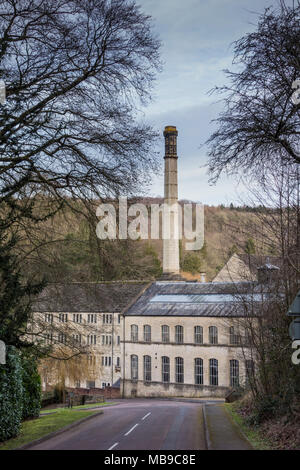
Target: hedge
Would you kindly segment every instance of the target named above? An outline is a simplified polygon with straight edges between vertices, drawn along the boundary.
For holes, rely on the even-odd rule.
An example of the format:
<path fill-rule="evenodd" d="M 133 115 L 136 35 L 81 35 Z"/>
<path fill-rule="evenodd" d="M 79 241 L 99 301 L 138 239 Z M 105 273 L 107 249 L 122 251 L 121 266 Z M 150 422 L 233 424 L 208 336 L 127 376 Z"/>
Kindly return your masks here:
<path fill-rule="evenodd" d="M 21 362 L 22 370 L 23 396 L 22 400 L 23 402 L 22 419 L 34 418 L 39 416 L 41 405 L 41 380 L 38 372 L 36 359 L 32 355 L 28 354 L 26 355 L 22 355 Z"/>
<path fill-rule="evenodd" d="M 6 352 L 6 365 L 0 365 L 0 441 L 6 440 L 17 435 L 19 431 L 22 418 L 23 402 L 22 403 L 23 392 L 21 359 L 17 350 L 12 346 L 8 346 Z"/>
<path fill-rule="evenodd" d="M 22 420 L 39 416 L 41 404 L 41 383 L 37 368 L 37 363 L 35 358 L 29 354 L 24 355 L 13 346 L 7 346 L 6 361 L 6 365 L 0 365 L 0 442 L 16 436 L 19 432 Z"/>

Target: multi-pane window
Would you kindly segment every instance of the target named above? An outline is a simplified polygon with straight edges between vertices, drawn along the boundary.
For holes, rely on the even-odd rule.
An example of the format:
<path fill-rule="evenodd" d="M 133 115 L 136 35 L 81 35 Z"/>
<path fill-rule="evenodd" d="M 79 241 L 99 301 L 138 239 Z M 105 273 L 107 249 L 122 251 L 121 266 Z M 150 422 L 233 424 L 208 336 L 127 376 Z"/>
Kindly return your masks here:
<path fill-rule="evenodd" d="M 162 359 L 162 382 L 168 383 L 169 381 L 170 383 L 170 361 L 169 357 L 163 356 Z"/>
<path fill-rule="evenodd" d="M 209 329 L 209 343 L 212 344 L 217 344 L 218 342 L 218 330 L 216 326 L 210 326 Z"/>
<path fill-rule="evenodd" d="M 60 313 L 59 316 L 59 322 L 67 322 L 68 320 L 68 314 L 66 314 Z"/>
<path fill-rule="evenodd" d="M 175 342 L 178 344 L 182 344 L 183 342 L 183 326 L 179 325 L 176 325 L 175 328 Z"/>
<path fill-rule="evenodd" d="M 194 329 L 194 342 L 197 344 L 203 344 L 203 328 L 200 326 L 195 326 Z"/>
<path fill-rule="evenodd" d="M 58 335 L 58 342 L 65 344 L 66 344 L 67 340 L 66 334 L 60 333 Z"/>
<path fill-rule="evenodd" d="M 196 385 L 203 385 L 203 360 L 200 358 L 195 358 L 194 363 L 195 382 Z"/>
<path fill-rule="evenodd" d="M 162 325 L 161 329 L 162 333 L 162 342 L 164 343 L 168 343 L 170 340 L 169 330 L 169 326 L 167 325 Z"/>
<path fill-rule="evenodd" d="M 138 341 L 138 326 L 136 325 L 131 325 L 131 341 L 136 342 Z"/>
<path fill-rule="evenodd" d="M 210 385 L 218 385 L 218 360 L 214 359 L 210 359 L 209 362 L 209 377 Z"/>
<path fill-rule="evenodd" d="M 49 333 L 47 333 L 45 337 L 46 343 L 47 344 L 52 344 L 53 340 L 53 335 Z"/>
<path fill-rule="evenodd" d="M 236 331 L 236 330 L 232 325 L 229 329 L 229 334 L 230 344 L 235 345 L 241 344 L 240 343 L 240 336 Z"/>
<path fill-rule="evenodd" d="M 112 314 L 104 314 L 103 317 L 103 324 L 112 324 Z"/>
<path fill-rule="evenodd" d="M 246 379 L 246 384 L 248 384 L 250 380 L 254 377 L 255 370 L 254 361 L 250 359 L 249 359 L 245 361 L 245 365 Z"/>
<path fill-rule="evenodd" d="M 95 335 L 87 335 L 87 344 L 90 345 L 97 344 L 97 336 Z"/>
<path fill-rule="evenodd" d="M 151 326 L 149 325 L 144 325 L 144 341 L 147 342 L 151 342 Z"/>
<path fill-rule="evenodd" d="M 50 313 L 46 314 L 45 315 L 45 321 L 49 323 L 53 323 L 53 314 L 48 314 Z"/>
<path fill-rule="evenodd" d="M 102 356 L 101 363 L 102 366 L 111 366 L 112 361 L 111 360 L 111 356 Z"/>
<path fill-rule="evenodd" d="M 147 355 L 145 355 L 143 359 L 144 371 L 144 381 L 146 382 L 150 382 L 151 380 L 151 356 Z"/>
<path fill-rule="evenodd" d="M 88 314 L 88 318 L 87 319 L 88 323 L 97 323 L 97 315 L 95 314 Z"/>
<path fill-rule="evenodd" d="M 73 341 L 79 344 L 81 344 L 81 334 L 75 334 L 71 335 L 73 336 Z"/>
<path fill-rule="evenodd" d="M 230 360 L 230 386 L 233 387 L 238 387 L 239 385 L 239 361 L 237 360 Z"/>
<path fill-rule="evenodd" d="M 138 380 L 138 356 L 136 355 L 131 355 L 131 380 Z"/>
<path fill-rule="evenodd" d="M 87 356 L 87 360 L 89 365 L 91 366 L 95 366 L 96 364 L 96 357 L 90 354 L 88 355 Z"/>
<path fill-rule="evenodd" d="M 184 362 L 183 358 L 179 357 L 176 357 L 175 360 L 175 382 L 178 383 L 184 383 Z"/>
<path fill-rule="evenodd" d="M 82 314 L 73 314 L 73 322 L 80 323 L 82 323 Z"/>

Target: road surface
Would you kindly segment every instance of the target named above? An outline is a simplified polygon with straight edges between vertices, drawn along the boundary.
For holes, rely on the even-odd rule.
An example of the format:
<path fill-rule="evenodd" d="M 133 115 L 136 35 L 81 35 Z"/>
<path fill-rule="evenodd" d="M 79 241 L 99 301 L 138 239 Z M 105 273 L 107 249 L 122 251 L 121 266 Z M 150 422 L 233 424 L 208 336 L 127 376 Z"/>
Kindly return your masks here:
<path fill-rule="evenodd" d="M 104 413 L 82 424 L 75 428 L 53 437 L 30 448 L 30 450 L 136 450 L 205 450 L 211 443 L 206 431 L 213 423 L 207 424 L 203 411 L 203 404 L 198 402 L 172 401 L 156 399 L 131 399 L 129 400 L 121 400 L 119 405 L 104 407 Z M 238 448 L 244 444 L 234 438 L 230 448 Z M 218 436 L 219 444 L 222 448 L 222 440 L 226 438 L 227 430 L 223 429 L 224 433 Z M 220 429 L 222 423 L 217 422 L 216 427 Z M 226 426 L 233 426 L 228 422 Z"/>

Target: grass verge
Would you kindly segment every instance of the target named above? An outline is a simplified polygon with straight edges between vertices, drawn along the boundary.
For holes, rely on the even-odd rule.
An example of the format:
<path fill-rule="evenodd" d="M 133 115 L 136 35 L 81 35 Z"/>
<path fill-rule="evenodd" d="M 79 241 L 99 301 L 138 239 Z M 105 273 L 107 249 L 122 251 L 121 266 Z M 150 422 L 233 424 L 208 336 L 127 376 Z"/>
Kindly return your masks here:
<path fill-rule="evenodd" d="M 58 409 L 55 413 L 47 415 L 34 419 L 22 422 L 20 434 L 15 438 L 10 439 L 0 444 L 0 450 L 12 450 L 23 445 L 27 444 L 48 434 L 58 430 L 72 423 L 95 413 L 97 411 L 86 411 L 63 409 Z"/>
<path fill-rule="evenodd" d="M 224 405 L 225 409 L 229 414 L 233 420 L 241 430 L 250 442 L 254 449 L 259 450 L 272 450 L 272 446 L 271 443 L 261 436 L 261 434 L 259 430 L 246 424 L 243 418 L 237 411 L 237 407 L 235 403 L 225 403 Z"/>

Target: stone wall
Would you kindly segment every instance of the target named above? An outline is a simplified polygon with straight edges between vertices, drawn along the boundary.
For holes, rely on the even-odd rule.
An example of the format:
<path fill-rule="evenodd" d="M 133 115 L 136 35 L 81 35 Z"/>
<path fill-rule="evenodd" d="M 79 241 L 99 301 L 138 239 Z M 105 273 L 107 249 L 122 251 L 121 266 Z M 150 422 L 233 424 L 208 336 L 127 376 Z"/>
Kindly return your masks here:
<path fill-rule="evenodd" d="M 142 381 L 136 381 L 126 380 L 121 385 L 121 393 L 124 398 L 145 397 L 151 398 L 160 397 L 181 397 L 198 398 L 213 397 L 224 398 L 228 391 L 228 387 L 197 386 L 189 384 L 176 384 L 174 383 L 164 384 L 160 382 L 156 382 L 146 383 Z"/>

